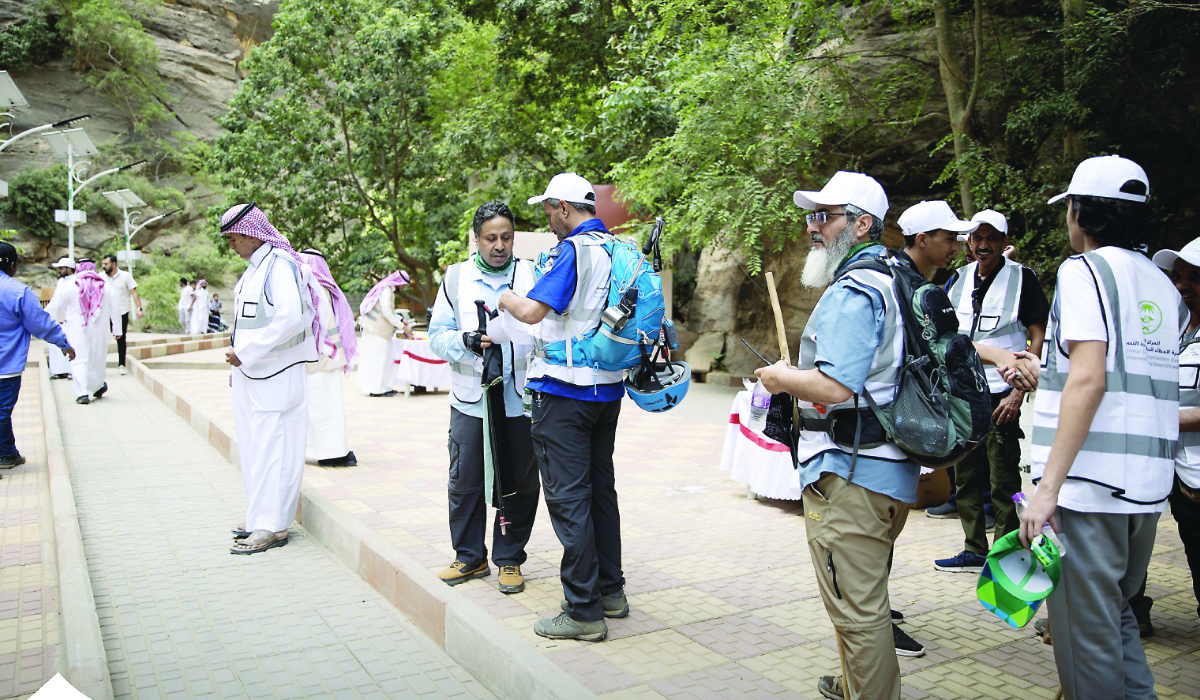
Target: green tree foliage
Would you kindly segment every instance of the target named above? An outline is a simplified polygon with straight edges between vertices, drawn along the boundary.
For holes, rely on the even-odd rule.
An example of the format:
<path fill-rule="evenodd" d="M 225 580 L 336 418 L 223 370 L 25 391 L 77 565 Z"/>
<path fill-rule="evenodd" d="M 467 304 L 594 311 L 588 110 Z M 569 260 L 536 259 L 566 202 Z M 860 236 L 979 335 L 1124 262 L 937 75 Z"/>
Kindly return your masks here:
<path fill-rule="evenodd" d="M 220 248 L 220 244 L 210 235 L 198 234 L 189 239 L 190 244 L 171 256 L 160 253 L 147 254 L 137 265 L 134 271 L 145 314 L 142 324 L 144 330 L 170 331 L 178 328 L 176 307 L 179 297 L 179 278 L 184 277 L 190 280 L 207 279 L 212 287 L 219 282 L 231 283 L 245 270 L 247 263 L 240 258 L 226 254 Z M 115 252 L 119 246 L 112 245 L 103 252 Z"/>
<path fill-rule="evenodd" d="M 42 238 L 51 239 L 56 232 L 62 234 L 65 230 L 61 224 L 55 222 L 54 210 L 67 208 L 67 167 L 63 164 L 39 170 L 28 166 L 9 182 L 9 197 L 0 201 L 0 207 L 16 216 L 22 231 Z M 90 198 L 86 191 L 74 201 L 76 209 L 85 209 Z"/>
<path fill-rule="evenodd" d="M 297 246 L 316 245 L 338 261 L 346 253 L 369 280 L 380 278 L 399 266 L 414 274 L 413 294 L 431 304 L 435 288 L 436 245 L 454 230 L 467 189 L 466 177 L 439 161 L 429 87 L 450 61 L 442 42 L 459 28 L 459 17 L 441 0 L 384 1 L 380 0 L 299 0 L 284 5 L 274 20 L 274 38 L 252 52 L 245 65 L 250 75 L 222 123 L 229 131 L 215 145 L 215 171 L 232 189 L 233 200 L 256 200 Z M 385 252 L 375 244 L 381 238 L 391 245 Z"/>
<path fill-rule="evenodd" d="M 27 70 L 61 55 L 66 42 L 56 28 L 55 17 L 42 13 L 34 13 L 29 16 L 14 21 L 0 31 L 0 69 L 9 70 Z"/>

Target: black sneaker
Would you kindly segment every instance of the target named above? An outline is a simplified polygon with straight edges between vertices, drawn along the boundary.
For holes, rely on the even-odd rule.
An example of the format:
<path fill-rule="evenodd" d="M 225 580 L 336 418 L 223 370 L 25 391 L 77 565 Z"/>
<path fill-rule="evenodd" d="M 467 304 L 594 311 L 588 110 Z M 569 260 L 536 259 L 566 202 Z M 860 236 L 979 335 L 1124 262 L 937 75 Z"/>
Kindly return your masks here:
<path fill-rule="evenodd" d="M 890 609 L 891 619 L 894 622 L 902 622 L 905 618 L 904 614 L 899 611 L 892 609 L 891 611 Z"/>
<path fill-rule="evenodd" d="M 318 466 L 327 467 L 342 467 L 357 466 L 357 460 L 352 450 L 348 454 L 343 457 L 318 460 L 317 462 Z"/>
<path fill-rule="evenodd" d="M 910 636 L 893 623 L 893 632 L 895 651 L 898 656 L 911 657 L 922 657 L 925 653 L 925 647 Z"/>
<path fill-rule="evenodd" d="M 11 468 L 26 463 L 26 458 L 22 455 L 18 453 L 18 454 L 12 456 L 0 458 L 0 468 Z"/>
<path fill-rule="evenodd" d="M 86 405 L 90 403 L 90 397 L 86 396 L 81 396 L 77 397 L 76 402 L 77 404 Z"/>
<path fill-rule="evenodd" d="M 93 397 L 97 399 L 101 398 L 108 390 L 107 383 L 104 383 L 95 393 L 94 391 Z"/>

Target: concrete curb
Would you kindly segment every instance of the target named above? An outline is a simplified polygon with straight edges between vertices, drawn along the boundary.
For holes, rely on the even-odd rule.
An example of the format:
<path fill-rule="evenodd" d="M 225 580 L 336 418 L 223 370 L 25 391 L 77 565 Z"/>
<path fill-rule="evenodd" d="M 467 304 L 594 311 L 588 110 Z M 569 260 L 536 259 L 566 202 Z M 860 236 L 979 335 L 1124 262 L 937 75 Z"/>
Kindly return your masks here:
<path fill-rule="evenodd" d="M 56 544 L 55 550 L 59 581 L 63 645 L 65 652 L 65 676 L 76 689 L 93 700 L 112 700 L 113 693 L 106 655 L 77 514 L 50 378 L 47 359 L 43 357 L 39 363 L 39 381 L 43 399 L 41 404 L 44 436 L 46 447 L 48 484 Z"/>
<path fill-rule="evenodd" d="M 443 584 L 432 572 L 374 532 L 314 488 L 302 488 L 299 521 L 311 535 L 416 624 L 418 628 L 495 695 L 502 698 L 530 698 L 538 700 L 571 700 L 594 697 L 593 693 L 513 631 L 505 627 L 475 603 Z M 141 362 L 130 357 L 130 374 L 184 419 L 231 463 L 238 467 L 236 438 L 233 428 L 212 420 Z"/>

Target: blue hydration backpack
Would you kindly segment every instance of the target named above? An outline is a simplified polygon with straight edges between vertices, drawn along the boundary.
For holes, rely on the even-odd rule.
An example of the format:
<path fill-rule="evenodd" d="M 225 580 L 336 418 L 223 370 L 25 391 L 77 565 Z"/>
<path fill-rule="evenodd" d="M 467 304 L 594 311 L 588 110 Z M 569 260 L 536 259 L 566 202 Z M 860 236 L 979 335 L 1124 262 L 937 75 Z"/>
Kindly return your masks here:
<path fill-rule="evenodd" d="M 662 292 L 661 265 L 658 241 L 664 221 L 658 218 L 649 240 L 641 251 L 633 244 L 610 235 L 600 244 L 609 255 L 612 261 L 606 309 L 597 328 L 585 335 L 570 337 L 571 365 L 593 367 L 604 370 L 628 370 L 639 366 L 645 349 L 667 337 L 674 338 L 673 325 L 665 317 L 665 300 Z M 543 350 L 546 360 L 559 365 L 567 365 L 567 340 L 548 343 Z M 540 259 L 537 269 L 542 270 L 544 261 Z"/>

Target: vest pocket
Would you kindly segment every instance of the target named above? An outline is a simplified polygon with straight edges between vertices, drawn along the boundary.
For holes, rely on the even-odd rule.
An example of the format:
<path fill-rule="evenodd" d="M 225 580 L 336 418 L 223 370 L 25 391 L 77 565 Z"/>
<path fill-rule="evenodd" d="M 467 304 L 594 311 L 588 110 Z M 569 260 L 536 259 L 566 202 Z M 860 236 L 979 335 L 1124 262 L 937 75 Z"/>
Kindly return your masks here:
<path fill-rule="evenodd" d="M 992 316 L 981 315 L 979 320 L 978 331 L 987 332 L 994 331 L 999 327 L 1000 315 Z"/>
<path fill-rule="evenodd" d="M 243 302 L 240 317 L 247 318 L 254 318 L 257 314 L 257 302 Z"/>
<path fill-rule="evenodd" d="M 1180 379 L 1179 383 L 1181 389 L 1193 389 L 1200 388 L 1200 366 L 1194 365 L 1185 365 L 1181 364 L 1179 369 L 1180 373 Z"/>

